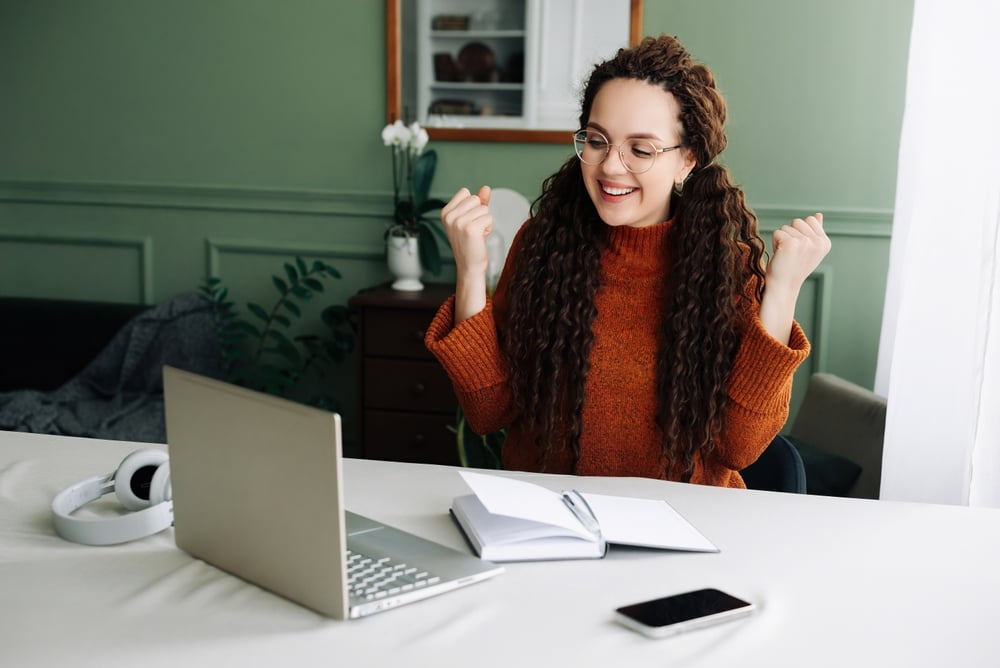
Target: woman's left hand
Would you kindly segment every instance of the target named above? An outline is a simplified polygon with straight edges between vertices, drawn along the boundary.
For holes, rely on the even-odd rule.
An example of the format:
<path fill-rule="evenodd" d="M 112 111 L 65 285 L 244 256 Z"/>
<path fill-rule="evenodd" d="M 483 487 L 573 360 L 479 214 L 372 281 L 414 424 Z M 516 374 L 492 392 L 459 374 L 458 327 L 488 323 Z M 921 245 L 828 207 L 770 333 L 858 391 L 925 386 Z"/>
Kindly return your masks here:
<path fill-rule="evenodd" d="M 805 281 L 831 249 L 831 242 L 823 228 L 823 216 L 821 212 L 803 219 L 796 219 L 773 232 L 773 254 L 766 271 L 766 286 L 773 289 L 786 289 L 796 293 Z"/>
<path fill-rule="evenodd" d="M 831 249 L 831 242 L 823 228 L 823 217 L 820 212 L 802 219 L 797 219 L 773 232 L 773 254 L 766 268 L 764 295 L 760 305 L 760 316 L 763 326 L 774 338 L 787 344 L 790 336 L 796 303 L 801 286 Z"/>

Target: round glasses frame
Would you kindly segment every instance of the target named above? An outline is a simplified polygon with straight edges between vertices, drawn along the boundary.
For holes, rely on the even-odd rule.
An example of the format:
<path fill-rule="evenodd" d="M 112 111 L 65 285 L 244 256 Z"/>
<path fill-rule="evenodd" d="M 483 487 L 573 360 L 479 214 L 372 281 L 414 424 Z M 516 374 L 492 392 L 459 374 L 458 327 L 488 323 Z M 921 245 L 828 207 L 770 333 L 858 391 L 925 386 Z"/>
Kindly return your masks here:
<path fill-rule="evenodd" d="M 611 144 L 605 135 L 595 130 L 580 129 L 573 134 L 574 147 L 577 155 L 581 162 L 590 165 L 599 165 L 607 158 L 612 147 L 617 148 L 622 163 L 629 172 L 638 174 L 643 173 L 652 168 L 657 154 L 669 152 L 681 148 L 683 144 L 662 148 L 658 148 L 650 141 L 643 139 L 628 139 L 616 145 Z M 584 156 L 593 153 L 600 154 L 599 159 Z M 630 164 L 631 159 L 639 164 Z M 626 146 L 629 152 L 626 156 Z"/>

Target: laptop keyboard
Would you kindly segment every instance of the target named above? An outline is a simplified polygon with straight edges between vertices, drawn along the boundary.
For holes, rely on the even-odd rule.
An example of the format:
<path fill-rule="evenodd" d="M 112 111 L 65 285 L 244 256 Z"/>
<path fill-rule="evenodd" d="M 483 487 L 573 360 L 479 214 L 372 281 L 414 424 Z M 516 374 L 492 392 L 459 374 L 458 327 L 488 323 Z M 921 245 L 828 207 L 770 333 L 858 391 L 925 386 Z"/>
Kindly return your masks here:
<path fill-rule="evenodd" d="M 353 550 L 348 550 L 347 566 L 349 589 L 354 599 L 370 601 L 425 587 L 440 582 L 440 578 L 403 562 L 386 557 L 371 557 Z"/>

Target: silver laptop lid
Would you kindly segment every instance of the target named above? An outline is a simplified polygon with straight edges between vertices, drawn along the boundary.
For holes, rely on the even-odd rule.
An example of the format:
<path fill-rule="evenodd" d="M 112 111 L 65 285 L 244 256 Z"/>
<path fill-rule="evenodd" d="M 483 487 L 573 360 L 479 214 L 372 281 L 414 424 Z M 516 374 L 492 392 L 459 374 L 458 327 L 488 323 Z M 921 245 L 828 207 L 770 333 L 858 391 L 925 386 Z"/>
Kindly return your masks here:
<path fill-rule="evenodd" d="M 345 519 L 343 499 L 340 416 L 167 366 L 163 367 L 167 440 L 170 459 L 176 543 L 181 549 L 228 572 L 333 618 L 347 618 Z"/>

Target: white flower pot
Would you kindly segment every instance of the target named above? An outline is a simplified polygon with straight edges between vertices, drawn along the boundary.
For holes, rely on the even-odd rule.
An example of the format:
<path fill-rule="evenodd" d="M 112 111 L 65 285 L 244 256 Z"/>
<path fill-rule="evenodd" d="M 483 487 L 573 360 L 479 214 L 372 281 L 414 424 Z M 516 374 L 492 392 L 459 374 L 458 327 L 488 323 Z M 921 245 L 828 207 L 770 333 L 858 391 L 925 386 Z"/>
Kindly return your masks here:
<path fill-rule="evenodd" d="M 416 237 L 395 236 L 391 235 L 387 237 L 387 262 L 390 272 L 395 279 L 391 287 L 396 290 L 405 291 L 420 291 L 425 287 L 420 280 L 423 272 L 419 256 L 418 241 Z"/>

